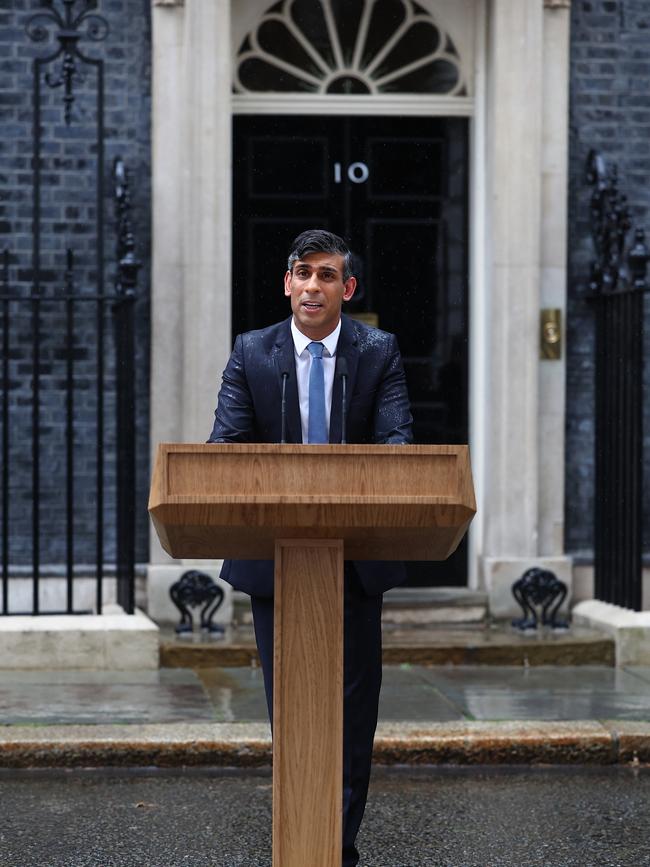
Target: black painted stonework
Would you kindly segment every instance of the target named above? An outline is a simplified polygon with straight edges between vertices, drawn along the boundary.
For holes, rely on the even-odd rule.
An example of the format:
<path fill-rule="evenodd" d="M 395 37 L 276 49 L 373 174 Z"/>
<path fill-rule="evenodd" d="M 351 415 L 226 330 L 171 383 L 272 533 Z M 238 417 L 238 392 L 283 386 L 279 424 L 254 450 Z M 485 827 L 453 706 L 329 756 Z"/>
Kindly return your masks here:
<path fill-rule="evenodd" d="M 136 559 L 141 562 L 148 558 L 148 525 L 146 507 L 148 481 L 149 293 L 150 255 L 150 0 L 100 0 L 96 11 L 108 21 L 110 30 L 105 42 L 80 41 L 81 52 L 105 61 L 105 289 L 112 294 L 115 276 L 115 227 L 111 172 L 114 157 L 121 154 L 130 172 L 138 255 L 144 264 L 139 279 L 136 310 L 137 540 Z M 44 297 L 62 293 L 67 246 L 75 250 L 75 291 L 81 294 L 96 292 L 95 233 L 96 222 L 94 189 L 96 161 L 95 73 L 91 67 L 81 68 L 85 81 L 77 82 L 70 126 L 64 124 L 62 90 L 43 87 L 41 250 L 41 284 Z M 32 279 L 32 58 L 52 53 L 56 43 L 32 43 L 24 29 L 27 19 L 41 7 L 35 0 L 0 0 L 0 250 L 11 250 L 10 290 L 23 297 L 30 292 Z M 42 311 L 41 386 L 41 563 L 60 564 L 65 561 L 65 317 L 45 301 Z M 10 383 L 9 395 L 11 420 L 10 563 L 29 567 L 31 552 L 31 352 L 29 307 L 12 304 Z M 94 562 L 95 406 L 95 304 L 88 303 L 88 312 L 75 311 L 75 562 Z M 115 403 L 112 323 L 109 312 L 106 318 L 106 438 L 107 458 L 105 479 L 106 563 L 115 557 Z M 60 59 L 48 69 L 58 72 Z"/>
<path fill-rule="evenodd" d="M 621 191 L 628 196 L 633 225 L 650 229 L 650 0 L 620 0 L 616 2 L 574 0 L 572 8 L 571 62 L 569 226 L 567 346 L 566 531 L 566 547 L 569 552 L 590 558 L 593 547 L 594 441 L 594 340 L 595 312 L 586 297 L 591 263 L 594 256 L 589 224 L 589 204 L 592 190 L 585 180 L 586 159 L 590 148 L 598 149 L 609 165 L 618 163 Z M 650 401 L 644 406 L 645 486 L 644 548 L 650 547 Z M 650 382 L 650 348 L 646 339 L 644 382 Z M 646 303 L 646 329 L 650 336 L 650 322 Z"/>

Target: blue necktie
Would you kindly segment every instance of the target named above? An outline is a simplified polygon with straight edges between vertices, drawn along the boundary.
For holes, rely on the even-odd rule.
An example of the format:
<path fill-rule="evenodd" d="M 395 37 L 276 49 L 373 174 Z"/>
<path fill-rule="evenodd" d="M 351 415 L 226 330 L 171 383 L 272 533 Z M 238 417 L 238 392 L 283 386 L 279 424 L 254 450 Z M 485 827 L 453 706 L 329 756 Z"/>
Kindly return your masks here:
<path fill-rule="evenodd" d="M 325 399 L 324 373 L 322 356 L 324 345 L 320 342 L 311 342 L 307 348 L 312 356 L 309 377 L 309 406 L 308 429 L 308 443 L 328 443 L 328 438 Z"/>

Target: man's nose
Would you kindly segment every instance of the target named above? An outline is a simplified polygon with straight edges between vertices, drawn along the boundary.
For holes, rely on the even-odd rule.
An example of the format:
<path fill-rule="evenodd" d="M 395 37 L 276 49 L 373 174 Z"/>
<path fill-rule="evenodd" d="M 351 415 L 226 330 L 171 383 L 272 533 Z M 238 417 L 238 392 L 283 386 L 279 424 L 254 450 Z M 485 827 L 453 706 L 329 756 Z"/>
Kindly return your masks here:
<path fill-rule="evenodd" d="M 314 291 L 319 289 L 318 277 L 316 272 L 313 272 L 310 276 L 309 280 L 307 281 L 306 288 L 311 291 Z"/>

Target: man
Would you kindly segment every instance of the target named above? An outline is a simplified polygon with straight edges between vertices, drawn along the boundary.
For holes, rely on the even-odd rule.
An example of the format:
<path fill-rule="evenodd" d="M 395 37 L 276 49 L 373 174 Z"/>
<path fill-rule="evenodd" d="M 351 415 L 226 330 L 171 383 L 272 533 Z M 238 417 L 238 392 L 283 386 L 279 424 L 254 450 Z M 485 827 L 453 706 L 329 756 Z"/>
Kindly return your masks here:
<path fill-rule="evenodd" d="M 286 391 L 286 438 L 288 442 L 340 442 L 342 437 L 342 378 L 336 375 L 337 357 L 346 359 L 348 376 L 346 441 L 353 443 L 411 443 L 412 423 L 402 363 L 394 335 L 368 327 L 341 314 L 342 304 L 353 297 L 357 282 L 351 271 L 351 254 L 342 238 L 323 230 L 309 230 L 299 235 L 293 243 L 284 280 L 284 294 L 291 299 L 292 316 L 279 324 L 238 336 L 224 373 L 210 442 L 280 442 L 282 429 L 281 398 L 283 384 Z M 355 867 L 359 858 L 355 843 L 366 802 L 381 680 L 381 620 L 382 592 L 406 579 L 403 564 L 394 562 L 346 562 L 344 578 L 344 710 L 343 867 Z M 256 638 L 263 670 L 269 715 L 273 716 L 273 565 L 271 561 L 225 561 L 221 576 L 236 588 L 250 593 Z"/>

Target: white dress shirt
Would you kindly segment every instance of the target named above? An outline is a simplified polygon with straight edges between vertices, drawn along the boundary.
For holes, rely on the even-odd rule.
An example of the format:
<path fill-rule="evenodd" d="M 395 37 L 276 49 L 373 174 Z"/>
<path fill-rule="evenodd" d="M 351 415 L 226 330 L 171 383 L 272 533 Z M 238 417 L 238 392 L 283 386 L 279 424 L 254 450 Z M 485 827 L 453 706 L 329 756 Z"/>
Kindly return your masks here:
<path fill-rule="evenodd" d="M 296 326 L 292 317 L 291 328 L 294 345 L 297 382 L 301 421 L 303 443 L 308 443 L 309 391 L 309 376 L 312 357 L 307 348 L 311 342 L 321 342 L 324 346 L 322 359 L 324 372 L 325 400 L 327 428 L 329 433 L 333 384 L 334 379 L 336 350 L 342 323 L 340 319 L 334 331 L 320 341 L 314 341 L 302 333 Z"/>

